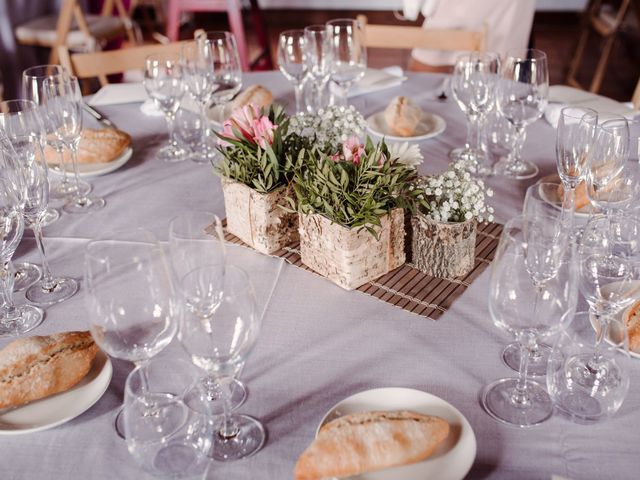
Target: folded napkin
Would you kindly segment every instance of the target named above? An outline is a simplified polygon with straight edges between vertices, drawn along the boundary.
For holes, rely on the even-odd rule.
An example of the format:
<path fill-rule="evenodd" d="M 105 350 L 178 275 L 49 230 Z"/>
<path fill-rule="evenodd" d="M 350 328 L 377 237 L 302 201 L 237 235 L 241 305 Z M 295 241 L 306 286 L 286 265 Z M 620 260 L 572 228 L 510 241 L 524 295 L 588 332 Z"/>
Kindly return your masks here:
<path fill-rule="evenodd" d="M 93 106 L 113 105 L 120 104 L 143 102 L 149 97 L 142 83 L 121 83 L 119 84 L 109 84 L 104 86 L 92 97 L 88 103 Z"/>
<path fill-rule="evenodd" d="M 163 112 L 159 109 L 153 100 L 149 98 L 149 99 L 145 100 L 140 107 L 140 111 L 145 115 L 153 117 L 160 116 L 164 116 Z"/>
<path fill-rule="evenodd" d="M 620 115 L 630 119 L 639 114 L 640 112 L 636 110 L 624 103 L 621 103 L 606 97 L 564 85 L 557 85 L 549 87 L 549 103 L 544 113 L 545 120 L 556 129 L 558 124 L 562 107 L 571 106 L 590 108 L 603 115 L 610 114 Z"/>
<path fill-rule="evenodd" d="M 349 90 L 348 97 L 351 98 L 360 95 L 370 93 L 397 86 L 404 82 L 407 78 L 403 73 L 402 67 L 397 66 L 393 66 L 382 69 L 374 69 L 368 68 L 365 73 L 364 77 Z"/>

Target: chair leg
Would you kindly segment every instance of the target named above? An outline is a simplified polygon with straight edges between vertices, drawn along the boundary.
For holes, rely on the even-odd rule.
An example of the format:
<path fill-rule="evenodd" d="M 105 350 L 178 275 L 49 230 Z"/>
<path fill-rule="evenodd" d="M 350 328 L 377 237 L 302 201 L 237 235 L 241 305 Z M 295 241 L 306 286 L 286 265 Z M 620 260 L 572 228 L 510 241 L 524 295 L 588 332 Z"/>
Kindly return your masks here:
<path fill-rule="evenodd" d="M 172 43 L 178 40 L 179 32 L 180 15 L 181 13 L 180 5 L 181 1 L 179 0 L 169 0 L 168 4 L 166 32 L 167 37 L 169 38 Z"/>
<path fill-rule="evenodd" d="M 230 28 L 236 39 L 238 50 L 243 71 L 248 71 L 249 69 L 247 43 L 244 28 L 242 20 L 241 5 L 238 0 L 227 0 L 227 10 Z"/>
<path fill-rule="evenodd" d="M 612 35 L 606 39 L 604 47 L 593 78 L 590 86 L 589 91 L 593 93 L 597 93 L 600 89 L 604 76 L 606 72 L 606 69 L 615 39 L 615 35 Z"/>

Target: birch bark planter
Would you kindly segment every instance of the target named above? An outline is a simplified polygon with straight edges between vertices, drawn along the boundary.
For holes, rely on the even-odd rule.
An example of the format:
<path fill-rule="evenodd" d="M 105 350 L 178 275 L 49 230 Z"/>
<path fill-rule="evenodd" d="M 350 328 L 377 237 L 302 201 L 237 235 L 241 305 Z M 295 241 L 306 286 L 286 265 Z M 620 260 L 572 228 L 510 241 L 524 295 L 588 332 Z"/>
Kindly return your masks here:
<path fill-rule="evenodd" d="M 383 275 L 405 263 L 404 240 L 404 217 L 402 209 L 395 209 L 380 219 L 382 226 L 379 232 L 379 241 L 366 230 L 350 229 L 332 222 L 325 217 L 317 214 L 300 215 L 300 253 L 302 262 L 313 270 L 329 279 L 344 289 L 351 290 Z"/>
<path fill-rule="evenodd" d="M 227 222 L 227 230 L 260 253 L 270 254 L 298 240 L 298 213 L 287 213 L 277 205 L 284 205 L 284 199 L 289 193 L 287 189 L 283 187 L 268 194 L 262 194 L 244 184 L 222 177 L 222 184 Z"/>
<path fill-rule="evenodd" d="M 443 278 L 452 278 L 465 275 L 472 270 L 475 262 L 475 247 L 477 226 L 475 220 L 471 220 L 463 222 L 437 222 L 421 214 L 413 215 L 411 220 L 412 228 L 412 262 L 417 269 L 431 276 Z"/>

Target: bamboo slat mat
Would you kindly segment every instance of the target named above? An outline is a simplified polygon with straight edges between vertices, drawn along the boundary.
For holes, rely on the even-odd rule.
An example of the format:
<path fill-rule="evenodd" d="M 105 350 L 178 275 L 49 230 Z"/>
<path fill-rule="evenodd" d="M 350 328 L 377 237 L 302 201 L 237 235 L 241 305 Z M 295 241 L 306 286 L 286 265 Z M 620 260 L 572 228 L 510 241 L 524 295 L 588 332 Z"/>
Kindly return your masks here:
<path fill-rule="evenodd" d="M 408 263 L 357 289 L 359 291 L 409 312 L 431 319 L 436 320 L 451 307 L 453 303 L 493 260 L 503 226 L 492 222 L 478 225 L 476 240 L 475 263 L 471 272 L 464 276 L 449 280 L 430 276 L 421 272 Z M 299 252 L 299 243 L 295 243 L 272 254 L 282 258 L 289 263 L 302 269 L 315 273 L 308 267 L 302 263 Z M 232 234 L 225 231 L 225 239 L 232 244 L 247 246 L 243 242 Z"/>

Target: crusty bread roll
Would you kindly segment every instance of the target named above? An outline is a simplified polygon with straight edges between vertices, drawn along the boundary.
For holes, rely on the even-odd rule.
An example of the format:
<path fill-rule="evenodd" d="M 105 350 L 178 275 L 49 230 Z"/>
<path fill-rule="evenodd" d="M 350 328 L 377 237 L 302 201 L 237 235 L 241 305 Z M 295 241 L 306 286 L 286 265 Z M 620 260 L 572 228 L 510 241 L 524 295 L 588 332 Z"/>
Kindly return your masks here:
<path fill-rule="evenodd" d="M 36 336 L 15 340 L 0 351 L 0 408 L 19 406 L 69 389 L 78 383 L 89 371 L 98 350 L 89 331 L 82 332 L 63 332 L 47 336 Z"/>
<path fill-rule="evenodd" d="M 413 103 L 409 98 L 402 96 L 394 98 L 384 111 L 384 118 L 391 133 L 398 136 L 408 137 L 414 134 L 422 116 L 422 112 L 420 108 Z"/>
<path fill-rule="evenodd" d="M 115 129 L 87 129 L 82 131 L 82 134 L 78 149 L 78 164 L 108 163 L 120 157 L 125 150 L 131 143 L 131 137 L 125 132 Z M 47 164 L 53 165 L 57 165 L 60 159 L 58 153 L 51 147 L 47 145 L 44 153 Z M 66 148 L 64 154 L 65 158 L 65 162 L 70 162 L 70 153 Z"/>
<path fill-rule="evenodd" d="M 449 434 L 449 424 L 441 418 L 408 411 L 382 412 L 358 413 L 344 416 L 330 422 L 322 427 L 317 437 L 307 449 L 301 454 L 295 467 L 295 480 L 319 480 L 326 477 L 336 477 L 340 478 L 416 462 L 426 459 Z"/>
<path fill-rule="evenodd" d="M 242 92 L 232 101 L 232 112 L 251 103 L 260 108 L 267 107 L 273 102 L 273 96 L 271 91 L 260 85 L 253 85 Z"/>
<path fill-rule="evenodd" d="M 640 300 L 637 300 L 627 311 L 625 317 L 625 323 L 628 332 L 629 350 L 640 353 Z"/>
<path fill-rule="evenodd" d="M 590 201 L 587 193 L 587 187 L 585 181 L 581 181 L 578 185 L 575 192 L 575 210 L 578 211 L 590 205 Z M 564 197 L 564 189 L 562 183 L 558 187 L 558 197 L 561 202 Z"/>

